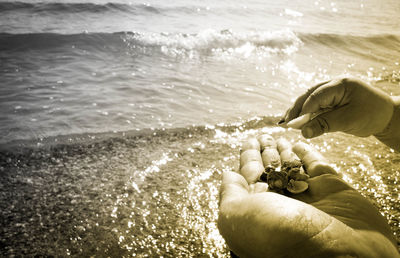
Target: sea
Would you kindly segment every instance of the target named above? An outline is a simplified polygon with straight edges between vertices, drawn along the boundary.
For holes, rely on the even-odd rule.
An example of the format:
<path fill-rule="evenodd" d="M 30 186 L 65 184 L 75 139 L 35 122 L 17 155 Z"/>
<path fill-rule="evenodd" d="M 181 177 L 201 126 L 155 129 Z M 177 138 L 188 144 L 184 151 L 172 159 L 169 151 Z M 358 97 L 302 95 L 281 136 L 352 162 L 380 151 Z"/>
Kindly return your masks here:
<path fill-rule="evenodd" d="M 305 141 L 316 147 L 342 175 L 345 180 L 372 202 L 387 219 L 400 245 L 400 154 L 382 144 L 372 137 L 361 138 L 341 133 L 331 133 L 306 141 L 298 130 L 280 128 L 275 125 L 297 97 L 318 82 L 344 76 L 356 77 L 368 82 L 391 95 L 400 95 L 400 1 L 396 0 L 281 0 L 214 1 L 208 0 L 133 1 L 115 0 L 26 0 L 16 1 L 0 0 L 0 256 L 147 257 L 230 257 L 229 250 L 217 229 L 218 195 L 222 171 L 238 171 L 240 143 L 245 139 L 263 133 L 286 138 L 292 142 Z"/>

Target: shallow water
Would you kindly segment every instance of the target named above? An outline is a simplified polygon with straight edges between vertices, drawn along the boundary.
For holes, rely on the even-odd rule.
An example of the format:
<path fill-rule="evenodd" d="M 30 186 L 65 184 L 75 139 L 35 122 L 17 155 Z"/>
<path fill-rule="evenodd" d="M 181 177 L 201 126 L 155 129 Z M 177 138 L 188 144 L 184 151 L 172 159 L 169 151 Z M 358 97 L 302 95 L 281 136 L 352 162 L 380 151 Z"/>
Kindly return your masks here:
<path fill-rule="evenodd" d="M 98 255 L 122 256 L 133 255 L 142 257 L 158 255 L 173 256 L 229 256 L 227 248 L 216 227 L 218 207 L 218 192 L 222 170 L 238 170 L 239 146 L 241 141 L 250 136 L 268 132 L 276 137 L 283 136 L 293 141 L 303 140 L 297 131 L 271 127 L 271 121 L 258 120 L 239 126 L 210 128 L 198 127 L 176 130 L 152 131 L 142 134 L 132 132 L 112 137 L 93 136 L 84 142 L 84 135 L 77 139 L 78 143 L 65 143 L 46 148 L 25 149 L 17 154 L 1 153 L 1 203 L 3 255 L 30 255 L 34 254 L 83 256 Z M 334 163 L 345 179 L 376 205 L 388 220 L 399 241 L 400 228 L 398 222 L 400 206 L 399 197 L 399 154 L 392 152 L 373 138 L 358 139 L 338 133 L 320 137 L 310 142 Z"/>
<path fill-rule="evenodd" d="M 264 132 L 286 137 L 293 141 L 304 140 L 297 131 L 278 128 L 275 124 L 294 99 L 314 83 L 344 74 L 362 78 L 392 95 L 400 95 L 400 15 L 400 3 L 396 0 L 382 1 L 260 1 L 254 0 L 239 4 L 228 1 L 184 1 L 116 2 L 72 0 L 68 3 L 47 0 L 23 2 L 0 2 L 0 223 L 0 255 L 89 256 L 164 256 L 175 257 L 198 256 L 229 256 L 227 248 L 216 227 L 218 192 L 222 170 L 238 170 L 239 143 L 248 136 Z M 400 203 L 399 198 L 400 156 L 372 138 L 358 138 L 336 133 L 319 137 L 310 142 L 335 164 L 346 180 L 374 203 L 388 220 L 400 244 Z"/>

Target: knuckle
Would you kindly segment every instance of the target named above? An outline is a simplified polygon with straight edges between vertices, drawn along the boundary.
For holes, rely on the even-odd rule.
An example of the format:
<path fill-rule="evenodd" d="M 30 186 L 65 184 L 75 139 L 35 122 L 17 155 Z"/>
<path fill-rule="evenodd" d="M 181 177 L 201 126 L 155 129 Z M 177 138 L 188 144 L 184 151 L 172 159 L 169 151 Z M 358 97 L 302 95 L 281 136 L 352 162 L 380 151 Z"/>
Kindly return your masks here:
<path fill-rule="evenodd" d="M 322 131 L 323 132 L 325 133 L 330 131 L 330 129 L 328 121 L 323 117 L 318 117 L 317 116 L 316 121 L 318 124 Z"/>
<path fill-rule="evenodd" d="M 340 79 L 339 82 L 342 86 L 347 87 L 349 86 L 352 87 L 356 85 L 360 84 L 361 81 L 358 79 L 354 77 L 344 77 Z"/>
<path fill-rule="evenodd" d="M 342 77 L 341 79 L 340 77 L 339 83 L 343 85 L 348 83 L 351 79 L 352 78 L 346 77 Z"/>
<path fill-rule="evenodd" d="M 319 94 L 315 92 L 311 94 L 310 95 L 308 98 L 308 102 L 312 102 L 310 103 L 317 101 L 318 97 Z"/>

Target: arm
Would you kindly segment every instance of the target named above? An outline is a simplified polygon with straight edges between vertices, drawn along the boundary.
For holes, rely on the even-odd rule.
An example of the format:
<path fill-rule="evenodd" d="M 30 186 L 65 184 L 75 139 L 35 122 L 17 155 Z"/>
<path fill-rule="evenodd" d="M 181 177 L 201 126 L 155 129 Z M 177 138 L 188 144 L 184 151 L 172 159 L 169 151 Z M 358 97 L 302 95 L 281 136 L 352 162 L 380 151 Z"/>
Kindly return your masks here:
<path fill-rule="evenodd" d="M 385 129 L 381 132 L 374 135 L 376 138 L 386 145 L 398 151 L 400 151 L 400 96 L 395 96 L 397 97 L 392 97 L 392 98 L 394 105 L 394 109 L 392 117 L 389 123 Z"/>

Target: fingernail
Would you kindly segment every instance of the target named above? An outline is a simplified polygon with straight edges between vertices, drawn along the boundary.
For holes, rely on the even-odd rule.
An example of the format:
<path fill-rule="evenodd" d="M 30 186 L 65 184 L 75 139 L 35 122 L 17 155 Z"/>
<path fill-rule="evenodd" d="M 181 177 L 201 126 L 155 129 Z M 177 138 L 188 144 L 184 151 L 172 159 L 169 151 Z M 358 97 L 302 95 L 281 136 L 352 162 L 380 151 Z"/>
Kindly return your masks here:
<path fill-rule="evenodd" d="M 312 138 L 314 133 L 312 129 L 310 128 L 312 127 L 307 127 L 303 128 L 302 132 L 304 137 L 307 138 Z"/>

